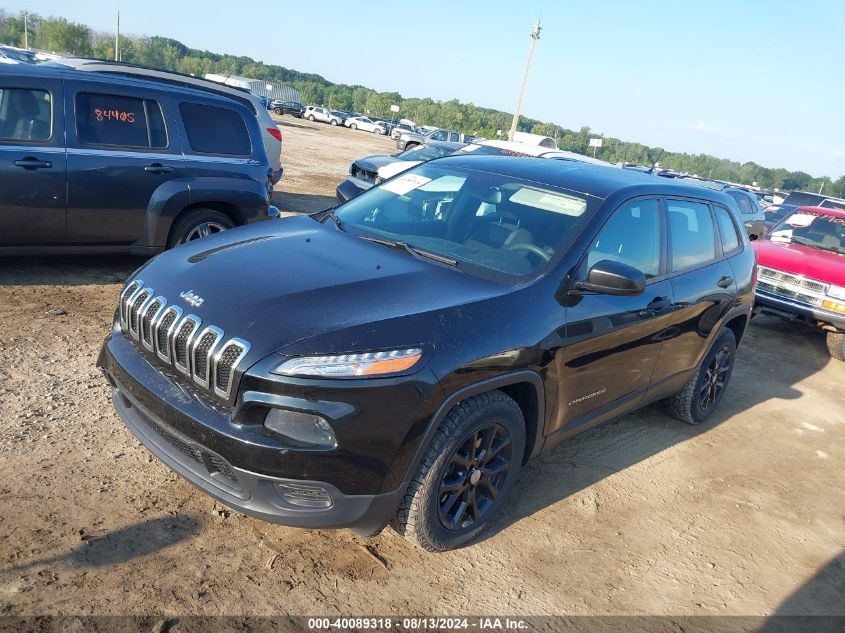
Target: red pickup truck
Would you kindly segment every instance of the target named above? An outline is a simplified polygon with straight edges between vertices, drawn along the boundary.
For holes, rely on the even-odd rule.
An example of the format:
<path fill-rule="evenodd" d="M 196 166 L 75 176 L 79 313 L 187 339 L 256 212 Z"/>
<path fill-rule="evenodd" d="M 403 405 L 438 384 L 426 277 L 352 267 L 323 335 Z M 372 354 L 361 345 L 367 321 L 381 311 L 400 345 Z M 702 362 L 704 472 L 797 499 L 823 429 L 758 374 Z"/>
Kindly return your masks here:
<path fill-rule="evenodd" d="M 758 258 L 755 310 L 794 320 L 801 320 L 820 327 L 827 332 L 827 345 L 832 357 L 845 362 L 845 211 L 818 207 L 798 207 L 776 224 L 766 237 L 753 242 Z"/>

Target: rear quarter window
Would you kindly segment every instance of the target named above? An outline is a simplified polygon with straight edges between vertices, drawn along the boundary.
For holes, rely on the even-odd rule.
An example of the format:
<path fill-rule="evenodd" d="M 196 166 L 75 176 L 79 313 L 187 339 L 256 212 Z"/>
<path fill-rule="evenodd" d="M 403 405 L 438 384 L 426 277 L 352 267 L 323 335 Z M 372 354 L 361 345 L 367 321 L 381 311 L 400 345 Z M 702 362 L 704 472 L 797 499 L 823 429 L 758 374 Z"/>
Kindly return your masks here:
<path fill-rule="evenodd" d="M 718 226 L 724 253 L 730 253 L 739 247 L 740 243 L 740 239 L 739 234 L 729 211 L 722 207 L 714 206 L 713 208 Z"/>
<path fill-rule="evenodd" d="M 237 112 L 229 108 L 184 102 L 179 106 L 187 134 L 189 146 L 196 152 L 219 155 L 251 156 L 251 144 L 248 129 L 241 115 Z"/>

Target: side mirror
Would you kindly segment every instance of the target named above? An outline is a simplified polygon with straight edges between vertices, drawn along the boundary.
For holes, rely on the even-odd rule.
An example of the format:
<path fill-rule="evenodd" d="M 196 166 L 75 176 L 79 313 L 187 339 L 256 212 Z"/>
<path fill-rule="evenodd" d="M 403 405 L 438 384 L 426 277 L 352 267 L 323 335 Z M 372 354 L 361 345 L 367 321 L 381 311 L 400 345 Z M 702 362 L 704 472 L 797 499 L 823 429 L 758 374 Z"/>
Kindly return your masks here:
<path fill-rule="evenodd" d="M 643 272 L 633 267 L 623 263 L 610 260 L 601 260 L 592 266 L 588 272 L 586 281 L 579 282 L 576 286 L 577 289 L 591 291 L 603 294 L 623 296 L 638 296 L 644 292 L 646 280 Z"/>

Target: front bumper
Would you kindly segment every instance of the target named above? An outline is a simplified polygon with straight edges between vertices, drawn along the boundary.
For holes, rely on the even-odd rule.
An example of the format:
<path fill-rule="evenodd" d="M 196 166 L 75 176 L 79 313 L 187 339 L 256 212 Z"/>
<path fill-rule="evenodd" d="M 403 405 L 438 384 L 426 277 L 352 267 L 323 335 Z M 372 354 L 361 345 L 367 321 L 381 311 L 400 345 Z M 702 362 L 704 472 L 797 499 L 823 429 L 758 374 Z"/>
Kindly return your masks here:
<path fill-rule="evenodd" d="M 174 471 L 207 494 L 233 509 L 266 521 L 298 527 L 315 528 L 349 528 L 361 534 L 374 534 L 381 530 L 394 514 L 403 490 L 401 486 L 391 491 L 372 494 L 352 494 L 342 491 L 334 483 L 320 479 L 311 479 L 302 467 L 302 456 L 249 430 L 248 425 L 236 425 L 225 411 L 204 401 L 189 390 L 177 384 L 138 352 L 130 342 L 118 334 L 107 338 L 97 363 L 113 387 L 112 400 L 116 411 L 128 428 L 147 449 Z M 319 503 L 307 495 L 309 490 L 320 496 Z M 291 494 L 291 488 L 301 493 Z"/>
<path fill-rule="evenodd" d="M 758 288 L 755 294 L 755 308 L 763 312 L 786 318 L 801 318 L 815 323 L 819 322 L 828 324 L 841 331 L 845 331 L 845 316 L 833 312 L 812 307 L 762 290 Z"/>
<path fill-rule="evenodd" d="M 341 182 L 336 189 L 336 195 L 338 200 L 342 203 L 361 194 L 373 185 L 366 187 L 362 185 L 369 184 L 350 177 Z"/>

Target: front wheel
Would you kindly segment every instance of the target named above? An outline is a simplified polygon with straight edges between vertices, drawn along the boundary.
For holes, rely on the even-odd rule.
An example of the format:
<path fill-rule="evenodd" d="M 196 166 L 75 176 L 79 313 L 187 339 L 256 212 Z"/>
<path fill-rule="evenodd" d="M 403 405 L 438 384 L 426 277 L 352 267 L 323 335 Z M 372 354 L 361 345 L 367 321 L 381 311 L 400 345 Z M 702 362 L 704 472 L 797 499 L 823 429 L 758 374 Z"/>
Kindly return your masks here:
<path fill-rule="evenodd" d="M 466 399 L 450 411 L 437 430 L 400 504 L 391 525 L 400 535 L 427 551 L 443 551 L 459 547 L 470 542 L 484 530 L 505 502 L 521 467 L 525 444 L 525 425 L 521 411 L 516 402 L 503 392 L 497 390 Z"/>
<path fill-rule="evenodd" d="M 681 391 L 668 398 L 664 401 L 670 414 L 683 422 L 694 425 L 704 422 L 711 416 L 723 398 L 733 371 L 736 353 L 736 340 L 733 331 L 727 328 L 723 328 L 700 365 L 698 370 Z"/>
<path fill-rule="evenodd" d="M 195 209 L 190 211 L 176 221 L 172 227 L 167 242 L 167 249 L 208 236 L 234 227 L 234 224 L 230 218 L 220 212 L 209 209 Z"/>
<path fill-rule="evenodd" d="M 357 129 L 357 125 L 353 123 L 353 124 L 350 125 L 350 129 L 355 130 Z"/>
<path fill-rule="evenodd" d="M 330 122 L 330 123 L 332 126 L 336 126 L 338 125 L 338 121 L 336 119 L 332 119 Z"/>
<path fill-rule="evenodd" d="M 274 110 L 275 114 L 279 115 L 280 116 L 284 114 L 283 110 L 280 108 L 275 108 Z"/>
<path fill-rule="evenodd" d="M 377 135 L 380 135 L 382 133 L 378 128 L 374 128 L 376 129 L 373 129 L 373 133 Z"/>
<path fill-rule="evenodd" d="M 312 115 L 310 115 L 306 118 L 310 121 L 313 122 L 315 121 L 315 117 Z"/>
<path fill-rule="evenodd" d="M 841 361 L 845 361 L 845 333 L 839 332 L 827 332 L 827 347 L 832 358 Z"/>

